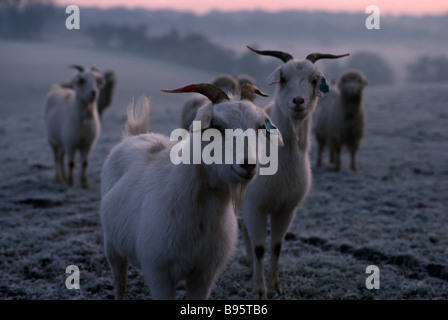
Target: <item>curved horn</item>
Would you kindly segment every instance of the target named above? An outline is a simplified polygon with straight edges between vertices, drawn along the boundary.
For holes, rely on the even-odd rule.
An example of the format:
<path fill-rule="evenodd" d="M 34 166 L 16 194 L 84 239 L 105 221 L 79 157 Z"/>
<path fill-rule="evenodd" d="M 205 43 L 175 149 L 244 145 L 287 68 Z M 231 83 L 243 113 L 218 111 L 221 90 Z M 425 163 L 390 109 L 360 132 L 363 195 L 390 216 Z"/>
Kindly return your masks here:
<path fill-rule="evenodd" d="M 212 84 L 202 83 L 197 84 L 192 84 L 184 87 L 172 90 L 161 90 L 162 92 L 171 93 L 195 92 L 203 95 L 210 99 L 213 104 L 217 104 L 224 100 L 230 100 L 226 93 L 216 86 Z"/>
<path fill-rule="evenodd" d="M 292 55 L 291 55 L 288 53 L 283 52 L 279 51 L 269 51 L 271 50 L 264 51 L 256 50 L 252 48 L 249 46 L 247 46 L 248 49 L 258 54 L 263 55 L 272 56 L 280 59 L 285 63 L 293 59 Z"/>
<path fill-rule="evenodd" d="M 312 53 L 305 58 L 313 63 L 320 59 L 335 59 L 344 57 L 350 55 L 347 53 L 348 54 L 338 55 L 327 54 L 317 53 Z"/>
<path fill-rule="evenodd" d="M 69 65 L 69 68 L 73 68 L 79 70 L 77 71 L 83 72 L 84 70 L 85 69 L 81 66 L 77 65 Z"/>
<path fill-rule="evenodd" d="M 259 90 L 259 88 L 252 84 L 246 83 L 244 83 L 241 89 L 241 100 L 246 100 L 253 101 L 254 98 L 254 94 L 257 94 L 264 97 L 268 97 L 269 95 L 264 93 Z"/>

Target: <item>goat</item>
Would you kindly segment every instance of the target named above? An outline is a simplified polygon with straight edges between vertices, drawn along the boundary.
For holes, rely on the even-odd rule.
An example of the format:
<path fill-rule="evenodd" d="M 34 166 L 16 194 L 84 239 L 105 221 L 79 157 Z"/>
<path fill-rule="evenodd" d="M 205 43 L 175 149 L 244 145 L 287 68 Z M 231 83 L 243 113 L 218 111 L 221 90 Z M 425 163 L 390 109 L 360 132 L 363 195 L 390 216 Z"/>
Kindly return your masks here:
<path fill-rule="evenodd" d="M 98 100 L 98 110 L 100 118 L 101 118 L 104 111 L 112 104 L 117 80 L 117 77 L 114 71 L 110 70 L 103 72 L 104 84 L 104 85 L 100 92 Z"/>
<path fill-rule="evenodd" d="M 74 171 L 76 151 L 80 151 L 82 166 L 80 178 L 82 187 L 87 189 L 89 186 L 87 175 L 88 158 L 96 143 L 100 135 L 101 127 L 97 107 L 97 101 L 99 92 L 103 85 L 103 78 L 96 68 L 91 68 L 91 70 L 85 70 L 82 66 L 73 65 L 72 67 L 79 71 L 77 75 L 72 79 L 73 89 L 62 88 L 56 84 L 47 95 L 45 105 L 45 121 L 48 141 L 53 151 L 56 167 L 56 180 L 60 182 L 66 180 L 66 178 L 70 187 L 74 185 L 73 171 Z M 68 157 L 68 162 L 69 174 L 67 179 L 64 164 L 65 153 Z"/>
<path fill-rule="evenodd" d="M 256 85 L 256 82 L 254 78 L 246 74 L 238 74 L 236 78 L 239 84 L 239 87 L 242 88 L 242 86 L 246 83 Z"/>
<path fill-rule="evenodd" d="M 236 94 L 239 92 L 240 88 L 239 82 L 236 78 L 231 75 L 227 74 L 220 74 L 212 80 L 212 84 L 216 85 L 228 94 Z"/>
<path fill-rule="evenodd" d="M 212 83 L 228 94 L 232 96 L 239 94 L 243 84 L 247 83 L 255 85 L 255 82 L 251 82 L 251 77 L 244 75 L 239 78 L 238 79 L 228 74 L 222 74 L 215 77 L 212 81 Z M 181 115 L 181 128 L 188 129 L 193 121 L 198 110 L 201 107 L 206 104 L 211 102 L 205 97 L 198 94 L 196 94 L 189 97 L 185 100 Z"/>
<path fill-rule="evenodd" d="M 365 77 L 359 70 L 349 70 L 342 75 L 337 84 L 338 90 L 334 90 L 328 95 L 319 101 L 319 105 L 316 112 L 314 122 L 314 131 L 318 147 L 317 166 L 322 166 L 322 154 L 325 145 L 328 145 L 330 150 L 330 163 L 334 164 L 334 169 L 338 172 L 341 168 L 341 161 L 340 157 L 341 151 L 344 145 L 348 147 L 351 158 L 350 169 L 357 172 L 356 155 L 365 132 L 366 124 L 365 111 L 362 98 L 364 87 L 368 84 Z"/>
<path fill-rule="evenodd" d="M 105 253 L 113 273 L 115 299 L 123 299 L 125 291 L 128 261 L 141 268 L 153 299 L 174 299 L 176 282 L 186 279 L 186 299 L 207 299 L 214 283 L 234 253 L 237 241 L 237 224 L 235 207 L 241 203 L 246 186 L 257 174 L 259 163 L 246 151 L 231 164 L 173 164 L 171 156 L 175 148 L 187 146 L 194 151 L 195 134 L 201 133 L 201 129 L 212 129 L 216 132 L 223 132 L 227 128 L 253 129 L 264 128 L 268 118 L 263 110 L 247 100 L 233 101 L 219 88 L 211 84 L 198 84 L 164 92 L 174 93 L 185 92 L 198 92 L 212 101 L 198 110 L 191 132 L 181 141 L 171 140 L 159 134 L 147 133 L 145 124 L 149 110 L 149 102 L 142 98 L 136 107 L 141 110 L 137 113 L 132 103 L 128 108 L 127 137 L 113 148 L 104 165 L 102 175 L 100 216 L 104 235 Z M 202 140 L 200 152 L 210 144 Z M 200 129 L 195 128 L 196 121 L 200 121 Z M 141 114 L 136 119 L 132 114 Z M 131 127 L 145 128 L 140 130 Z"/>
<path fill-rule="evenodd" d="M 104 110 L 108 108 L 111 104 L 113 100 L 117 78 L 116 74 L 113 70 L 104 71 L 102 75 L 104 80 L 104 84 L 100 91 L 97 104 L 98 112 L 101 120 Z M 72 81 L 64 81 L 59 83 L 59 87 L 70 89 L 74 89 L 74 85 Z"/>
<path fill-rule="evenodd" d="M 283 63 L 267 77 L 268 84 L 277 84 L 273 104 L 270 110 L 270 117 L 276 124 L 282 134 L 284 146 L 278 150 L 278 172 L 273 175 L 259 175 L 249 184 L 246 190 L 246 196 L 241 209 L 243 220 L 242 224 L 247 254 L 250 263 L 254 286 L 253 293 L 261 297 L 267 297 L 267 291 L 264 278 L 263 261 L 267 231 L 267 216 L 270 215 L 270 245 L 271 253 L 270 260 L 269 287 L 281 293 L 281 285 L 278 275 L 279 257 L 284 237 L 290 226 L 298 207 L 302 204 L 310 189 L 311 183 L 311 172 L 309 162 L 309 135 L 311 118 L 316 106 L 318 97 L 323 96 L 328 90 L 328 86 L 322 73 L 314 64 L 317 60 L 327 58 L 333 59 L 342 57 L 348 54 L 338 56 L 316 53 L 308 55 L 305 60 L 294 59 L 290 54 L 279 51 L 261 51 L 248 47 L 257 54 L 273 56 L 281 59 Z"/>

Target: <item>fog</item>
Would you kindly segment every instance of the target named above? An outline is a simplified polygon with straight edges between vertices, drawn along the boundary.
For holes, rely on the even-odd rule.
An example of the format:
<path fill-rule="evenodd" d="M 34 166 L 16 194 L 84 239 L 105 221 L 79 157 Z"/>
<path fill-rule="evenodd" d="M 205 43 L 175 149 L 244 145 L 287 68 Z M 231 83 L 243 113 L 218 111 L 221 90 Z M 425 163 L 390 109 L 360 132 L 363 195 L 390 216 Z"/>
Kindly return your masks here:
<path fill-rule="evenodd" d="M 258 11 L 247 11 L 228 13 L 214 11 L 202 16 L 184 12 L 118 8 L 106 10 L 80 7 L 80 29 L 67 30 L 65 21 L 69 15 L 65 13 L 65 8 L 53 6 L 49 1 L 27 1 L 28 9 L 19 9 L 6 5 L 0 6 L 0 37 L 9 41 L 30 41 L 56 45 L 67 51 L 69 47 L 90 49 L 96 53 L 105 51 L 167 61 L 215 74 L 224 72 L 233 74 L 248 73 L 261 80 L 279 63 L 275 59 L 256 56 L 246 49 L 247 44 L 262 49 L 281 50 L 291 53 L 294 57 L 303 58 L 311 52 L 350 53 L 350 57 L 343 61 L 322 61 L 318 63 L 331 79 L 337 78 L 343 68 L 356 67 L 368 74 L 372 80 L 371 84 L 402 82 L 409 78 L 409 66 L 423 56 L 430 57 L 445 57 L 448 47 L 446 36 L 448 15 L 417 17 L 380 15 L 380 29 L 367 29 L 365 23 L 368 15 L 363 12 L 359 14 L 297 11 L 273 13 Z M 382 78 L 381 73 L 375 75 L 372 70 L 378 69 L 377 63 L 381 64 L 380 69 L 386 70 Z M 47 56 L 48 61 L 60 62 L 57 58 L 59 53 L 55 51 L 55 57 Z M 359 60 L 354 64 L 350 64 L 355 56 Z"/>
<path fill-rule="evenodd" d="M 353 173 L 348 169 L 349 155 L 343 152 L 341 172 L 334 172 L 326 160 L 323 167 L 315 167 L 316 146 L 312 137 L 310 159 L 312 164 L 313 187 L 291 226 L 283 247 L 280 262 L 280 275 L 284 294 L 270 293 L 269 299 L 448 299 L 448 226 L 447 219 L 448 161 L 447 100 L 447 16 L 407 17 L 381 17 L 380 30 L 368 30 L 365 26 L 366 13 L 343 14 L 291 12 L 269 13 L 260 11 L 229 13 L 214 12 L 201 16 L 183 12 L 114 9 L 106 10 L 80 8 L 80 30 L 67 30 L 65 8 L 52 6 L 49 1 L 22 1 L 35 5 L 18 11 L 7 5 L 13 2 L 0 0 L 0 217 L 0 299 L 113 299 L 112 275 L 104 254 L 99 211 L 102 166 L 109 152 L 122 138 L 127 104 L 143 94 L 149 97 L 151 106 L 150 131 L 168 135 L 179 126 L 182 105 L 189 94 L 166 94 L 160 89 L 172 89 L 192 83 L 207 82 L 220 73 L 247 73 L 254 77 L 261 90 L 270 94 L 270 98 L 257 97 L 254 102 L 262 107 L 271 101 L 274 88 L 265 84 L 265 78 L 282 62 L 271 57 L 261 57 L 246 49 L 247 44 L 259 49 L 282 50 L 302 59 L 311 52 L 350 53 L 349 58 L 317 61 L 316 65 L 333 81 L 347 68 L 356 67 L 364 72 L 369 83 L 365 90 L 364 100 L 367 114 L 367 132 L 358 156 L 359 172 Z M 47 141 L 43 118 L 45 97 L 53 84 L 71 79 L 76 73 L 71 64 L 97 67 L 100 71 L 115 70 L 118 79 L 112 105 L 103 114 L 100 139 L 90 158 L 88 172 L 91 189 L 71 188 L 54 181 L 54 159 Z M 236 256 L 212 290 L 211 299 L 253 299 L 243 243 L 239 241 Z M 130 266 L 127 299 L 147 299 L 151 296 L 138 269 Z M 378 291 L 365 289 L 367 265 L 377 265 L 381 272 L 381 287 Z M 75 264 L 80 268 L 80 290 L 67 290 L 65 267 Z M 185 298 L 185 286 L 179 283 L 176 298 Z"/>

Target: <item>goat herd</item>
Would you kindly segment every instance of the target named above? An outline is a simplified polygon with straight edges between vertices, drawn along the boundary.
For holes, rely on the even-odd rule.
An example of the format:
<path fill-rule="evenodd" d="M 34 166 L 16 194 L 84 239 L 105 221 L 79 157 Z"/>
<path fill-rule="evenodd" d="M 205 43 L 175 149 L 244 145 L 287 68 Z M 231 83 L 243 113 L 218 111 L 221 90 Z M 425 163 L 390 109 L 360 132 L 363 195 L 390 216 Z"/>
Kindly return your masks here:
<path fill-rule="evenodd" d="M 311 184 L 311 173 L 309 155 L 311 129 L 313 125 L 318 147 L 317 165 L 322 165 L 322 152 L 326 144 L 330 150 L 330 159 L 336 171 L 341 168 L 340 155 L 342 147 L 346 145 L 351 155 L 351 170 L 357 169 L 355 156 L 364 133 L 365 123 L 362 92 L 367 81 L 358 70 L 347 71 L 336 84 L 328 84 L 322 72 L 314 65 L 317 60 L 342 58 L 349 54 L 337 55 L 314 53 L 301 60 L 281 51 L 261 51 L 247 47 L 257 54 L 272 56 L 280 59 L 284 62 L 267 77 L 267 83 L 276 86 L 273 100 L 263 109 L 253 103 L 254 94 L 265 96 L 255 85 L 255 80 L 249 76 L 241 76 L 237 79 L 222 75 L 210 84 L 203 83 L 165 91 L 169 93 L 190 92 L 198 93 L 186 99 L 181 117 L 181 127 L 191 130 L 185 140 L 173 141 L 162 135 L 148 132 L 150 105 L 145 96 L 128 106 L 124 137 L 111 151 L 104 164 L 101 176 L 101 200 L 100 211 L 105 253 L 113 274 L 115 299 L 122 299 L 125 293 L 128 263 L 140 267 L 153 299 L 175 299 L 176 283 L 185 279 L 186 299 L 207 299 L 215 282 L 234 255 L 237 243 L 239 217 L 253 279 L 253 294 L 258 297 L 267 297 L 267 289 L 281 292 L 282 288 L 278 273 L 279 258 L 283 241 L 297 210 L 309 192 Z M 89 156 L 101 133 L 101 113 L 110 102 L 115 76 L 113 72 L 102 75 L 97 69 L 72 66 L 79 71 L 71 83 L 55 85 L 46 100 L 45 118 L 48 140 L 54 154 L 57 181 L 67 181 L 70 186 L 74 185 L 75 154 L 79 149 L 82 168 L 80 178 L 81 187 L 88 187 L 87 170 Z M 200 121 L 202 129 L 215 129 L 222 133 L 226 129 L 234 129 L 276 132 L 278 150 L 278 170 L 273 175 L 259 175 L 259 169 L 265 165 L 245 151 L 241 158 L 230 164 L 215 163 L 209 164 L 175 165 L 170 160 L 170 152 L 177 143 L 193 144 L 193 121 Z M 263 257 L 270 252 L 270 268 L 265 282 Z M 270 248 L 265 248 L 268 215 L 270 218 Z M 68 177 L 64 165 L 65 153 L 68 158 Z M 272 151 L 272 139 L 265 147 Z M 206 148 L 208 143 L 202 143 L 201 148 Z"/>

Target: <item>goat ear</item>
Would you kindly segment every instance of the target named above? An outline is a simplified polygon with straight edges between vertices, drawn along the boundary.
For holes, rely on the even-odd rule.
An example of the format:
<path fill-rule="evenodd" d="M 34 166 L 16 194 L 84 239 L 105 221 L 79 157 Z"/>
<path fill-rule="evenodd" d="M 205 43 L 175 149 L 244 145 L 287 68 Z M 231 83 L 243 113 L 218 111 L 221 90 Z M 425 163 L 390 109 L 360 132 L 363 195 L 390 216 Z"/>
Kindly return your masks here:
<path fill-rule="evenodd" d="M 72 79 L 72 81 L 71 79 L 72 84 L 77 84 L 79 82 L 80 78 L 80 77 L 79 75 L 75 75 Z"/>
<path fill-rule="evenodd" d="M 213 105 L 211 104 L 207 104 L 199 109 L 194 120 L 195 121 L 201 121 L 201 130 L 204 130 L 210 128 L 213 117 Z M 193 124 L 191 124 L 189 128 L 189 132 L 193 132 Z"/>
<path fill-rule="evenodd" d="M 328 85 L 324 76 L 320 76 L 318 81 L 317 82 L 315 89 L 316 96 L 321 97 L 323 96 L 330 91 L 329 85 Z"/>
<path fill-rule="evenodd" d="M 104 88 L 105 84 L 105 78 L 103 77 L 98 77 L 97 79 L 97 83 L 98 87 L 100 90 Z"/>
<path fill-rule="evenodd" d="M 366 78 L 364 76 L 363 79 L 363 86 L 367 86 L 368 84 L 368 82 Z"/>
<path fill-rule="evenodd" d="M 279 83 L 281 78 L 281 66 L 280 66 L 272 72 L 267 78 L 266 81 L 268 85 L 273 85 L 271 84 Z"/>
<path fill-rule="evenodd" d="M 72 80 L 73 85 L 82 84 L 86 81 L 85 80 L 80 74 L 78 74 L 74 76 Z"/>

